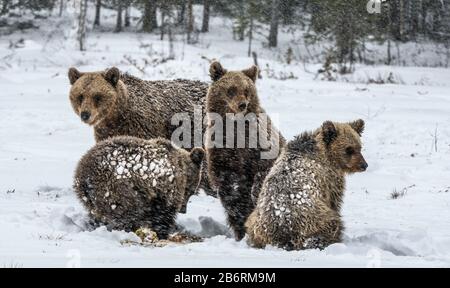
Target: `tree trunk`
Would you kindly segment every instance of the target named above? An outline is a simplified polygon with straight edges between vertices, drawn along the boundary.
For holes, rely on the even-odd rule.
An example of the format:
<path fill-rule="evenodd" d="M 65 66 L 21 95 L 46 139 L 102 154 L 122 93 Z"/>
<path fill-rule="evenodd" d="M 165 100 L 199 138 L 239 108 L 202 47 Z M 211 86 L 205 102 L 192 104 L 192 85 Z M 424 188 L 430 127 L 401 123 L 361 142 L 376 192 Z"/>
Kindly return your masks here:
<path fill-rule="evenodd" d="M 240 0 L 239 3 L 239 12 L 238 17 L 237 30 L 238 40 L 240 41 L 244 41 L 245 39 L 246 22 L 246 17 L 247 17 L 246 13 L 245 0 Z"/>
<path fill-rule="evenodd" d="M 177 17 L 178 23 L 179 24 L 184 24 L 185 20 L 186 8 L 186 3 L 187 2 L 183 1 L 182 2 L 180 5 Z"/>
<path fill-rule="evenodd" d="M 123 3 L 122 1 L 118 1 L 117 5 L 117 19 L 115 31 L 117 33 L 122 32 L 123 21 L 122 17 L 123 11 Z"/>
<path fill-rule="evenodd" d="M 277 47 L 278 34 L 279 18 L 279 0 L 272 0 L 271 9 L 271 20 L 270 24 L 269 43 L 269 47 Z"/>
<path fill-rule="evenodd" d="M 419 8 L 421 4 L 421 0 L 415 2 L 410 5 L 411 10 L 410 29 L 410 35 L 412 38 L 412 39 L 416 40 L 416 36 L 420 29 L 419 20 Z"/>
<path fill-rule="evenodd" d="M 387 65 L 390 65 L 392 60 L 391 55 L 391 42 L 392 41 L 388 40 L 387 47 Z"/>
<path fill-rule="evenodd" d="M 59 16 L 60 17 L 62 17 L 65 7 L 65 0 L 60 0 Z M 3 8 L 7 7 L 6 6 L 6 4 L 2 4 L 5 6 Z M 7 1 L 3 1 L 6 3 L 7 3 Z M 1 14 L 3 14 L 2 12 Z"/>
<path fill-rule="evenodd" d="M 130 10 L 131 8 L 129 4 L 125 9 L 125 27 L 130 27 L 131 23 L 131 19 Z"/>
<path fill-rule="evenodd" d="M 166 27 L 166 14 L 164 10 L 162 11 L 161 12 L 161 17 L 160 34 L 160 40 L 163 41 L 164 39 Z"/>
<path fill-rule="evenodd" d="M 157 15 L 157 0 L 150 0 L 152 1 L 151 10 L 151 21 L 153 29 L 154 29 L 158 28 Z"/>
<path fill-rule="evenodd" d="M 173 60 L 175 59 L 174 44 L 174 40 L 172 30 L 172 23 L 170 23 L 167 25 L 168 31 L 169 49 L 169 54 L 168 58 L 169 60 Z"/>
<path fill-rule="evenodd" d="M 425 2 L 426 1 L 422 1 L 421 21 L 422 31 L 423 34 L 426 35 L 428 34 L 427 23 L 427 16 L 428 12 L 427 5 Z"/>
<path fill-rule="evenodd" d="M 101 14 L 101 10 L 102 0 L 96 0 L 96 7 L 95 14 L 94 27 L 99 27 L 100 25 Z M 65 0 L 61 0 L 63 1 Z"/>
<path fill-rule="evenodd" d="M 144 13 L 143 26 L 143 31 L 149 33 L 153 31 L 153 30 L 157 28 L 157 17 L 156 12 L 157 10 L 156 5 L 156 1 L 154 0 L 147 0 L 145 3 Z"/>
<path fill-rule="evenodd" d="M 262 79 L 262 75 L 261 72 L 262 74 L 260 67 L 258 63 L 257 54 L 256 52 L 252 52 L 253 62 L 254 60 L 254 65 L 258 67 L 258 79 Z"/>
<path fill-rule="evenodd" d="M 145 3 L 144 10 L 143 21 L 143 25 L 142 30 L 145 32 L 149 33 L 153 30 L 151 18 L 152 17 L 151 10 L 152 2 L 151 0 L 147 0 Z"/>
<path fill-rule="evenodd" d="M 193 35 L 192 35 L 194 31 L 194 23 L 193 4 L 193 0 L 188 0 L 187 5 L 188 12 L 188 16 L 186 28 L 187 34 L 187 40 L 188 44 L 193 44 Z"/>
<path fill-rule="evenodd" d="M 248 55 L 249 58 L 252 54 L 252 47 L 253 35 L 253 31 L 254 23 L 253 16 L 251 16 L 250 19 L 250 24 L 248 36 L 249 38 Z"/>
<path fill-rule="evenodd" d="M 86 34 L 86 20 L 87 10 L 88 0 L 81 0 L 80 3 L 80 11 L 78 20 L 78 24 L 77 39 L 79 44 L 79 48 L 81 52 L 86 50 L 85 44 Z"/>
<path fill-rule="evenodd" d="M 399 33 L 400 41 L 404 41 L 405 23 L 405 9 L 404 0 L 399 0 Z"/>
<path fill-rule="evenodd" d="M 203 10 L 203 15 L 202 28 L 201 32 L 205 33 L 208 32 L 209 32 L 209 27 L 210 9 L 210 1 L 208 0 L 203 0 L 204 9 Z"/>

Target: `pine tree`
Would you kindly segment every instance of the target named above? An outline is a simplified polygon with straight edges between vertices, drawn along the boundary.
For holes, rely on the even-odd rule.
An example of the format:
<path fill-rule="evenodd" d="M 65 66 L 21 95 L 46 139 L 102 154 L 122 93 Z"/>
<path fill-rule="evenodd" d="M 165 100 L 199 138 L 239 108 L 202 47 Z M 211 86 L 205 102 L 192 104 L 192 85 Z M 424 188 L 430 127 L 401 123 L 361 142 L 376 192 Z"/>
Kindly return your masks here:
<path fill-rule="evenodd" d="M 5 0 L 1 0 L 3 1 L 0 1 L 1 6 L 0 7 L 0 16 L 3 15 L 7 14 L 9 10 L 9 1 Z"/>
<path fill-rule="evenodd" d="M 300 10 L 305 6 L 303 5 L 307 5 L 308 0 L 281 0 L 280 7 L 279 5 L 281 21 L 285 25 L 293 24 L 297 21 L 296 16 L 297 16 L 296 12 Z"/>
<path fill-rule="evenodd" d="M 326 34 L 334 39 L 336 46 L 334 53 L 335 59 L 340 65 L 340 73 L 346 73 L 352 70 L 353 64 L 356 60 L 355 53 L 362 43 L 364 38 L 371 32 L 369 12 L 367 14 L 366 2 L 357 0 L 313 0 L 313 20 L 312 27 L 318 33 Z"/>

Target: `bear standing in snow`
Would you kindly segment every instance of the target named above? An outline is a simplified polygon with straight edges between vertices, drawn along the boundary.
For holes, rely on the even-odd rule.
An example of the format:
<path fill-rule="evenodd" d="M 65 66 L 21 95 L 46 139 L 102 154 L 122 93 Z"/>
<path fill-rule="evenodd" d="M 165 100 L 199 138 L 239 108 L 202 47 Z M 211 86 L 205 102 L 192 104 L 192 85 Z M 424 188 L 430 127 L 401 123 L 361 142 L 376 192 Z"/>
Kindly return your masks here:
<path fill-rule="evenodd" d="M 364 129 L 364 120 L 358 120 L 351 123 L 335 123 L 328 121 L 323 124 L 321 128 L 312 133 L 306 133 L 302 134 L 288 144 L 270 171 L 263 185 L 256 209 L 249 218 L 246 224 L 250 244 L 259 248 L 272 245 L 291 250 L 296 250 L 314 248 L 323 248 L 329 245 L 340 241 L 343 228 L 340 213 L 340 209 L 345 188 L 345 174 L 365 171 L 368 166 L 361 152 L 362 145 L 360 139 Z"/>
<path fill-rule="evenodd" d="M 151 139 L 159 137 L 167 139 L 171 139 L 172 134 L 177 127 L 171 125 L 171 119 L 177 113 L 188 113 L 192 120 L 195 106 L 204 107 L 208 88 L 208 84 L 200 81 L 180 80 L 145 81 L 127 74 L 120 73 L 119 69 L 114 67 L 102 72 L 81 73 L 75 68 L 70 68 L 68 75 L 71 85 L 70 98 L 73 109 L 83 122 L 94 127 L 96 142 L 115 136 L 132 136 L 144 139 Z M 207 194 L 215 196 L 209 185 L 205 169 L 201 186 Z"/>
<path fill-rule="evenodd" d="M 75 68 L 69 69 L 69 79 L 71 84 L 70 99 L 75 113 L 80 116 L 82 121 L 94 127 L 96 141 L 100 141 L 113 136 L 132 136 L 147 139 L 161 137 L 169 140 L 176 127 L 171 127 L 171 119 L 174 114 L 187 112 L 193 114 L 195 105 L 203 107 L 206 96 L 208 85 L 200 81 L 180 80 L 145 81 L 126 74 L 121 74 L 117 68 L 113 67 L 104 72 L 81 73 Z"/>
<path fill-rule="evenodd" d="M 135 231 L 140 228 L 148 228 L 157 233 L 159 239 L 165 239 L 174 227 L 176 214 L 183 211 L 190 196 L 196 192 L 199 183 L 201 166 L 204 156 L 204 151 L 200 148 L 195 148 L 190 152 L 173 146 L 170 141 L 160 138 L 151 140 L 147 140 L 126 136 L 118 136 L 100 142 L 81 159 L 75 173 L 74 189 L 81 201 L 88 210 L 92 218 L 100 224 L 107 225 L 110 229 L 130 231 Z"/>
<path fill-rule="evenodd" d="M 273 127 L 270 118 L 262 119 L 264 111 L 260 106 L 255 84 L 259 69 L 255 66 L 243 71 L 226 71 L 219 62 L 212 62 L 210 69 L 210 74 L 213 81 L 208 93 L 206 107 L 208 118 L 208 125 L 205 145 L 207 154 L 208 174 L 212 187 L 217 190 L 228 217 L 228 222 L 234 231 L 236 240 L 241 240 L 245 235 L 245 229 L 244 225 L 247 218 L 253 210 L 264 178 L 270 169 L 278 155 L 279 149 L 284 144 L 284 140 L 277 130 Z M 250 116 L 255 116 L 255 118 L 250 117 L 244 123 L 243 129 L 234 129 L 234 122 L 227 126 L 226 119 L 229 115 L 245 117 Z M 218 147 L 216 142 L 218 137 L 214 132 L 210 132 L 219 125 L 224 139 L 228 139 L 232 135 L 233 143 L 226 143 L 226 147 Z M 254 142 L 255 135 L 251 132 L 258 132 L 259 136 L 266 135 L 272 139 L 269 147 L 262 147 L 261 142 L 257 139 L 258 146 L 250 147 L 249 143 Z M 276 155 L 263 160 L 262 151 L 276 151 Z M 244 133 L 245 147 L 237 147 L 238 138 Z M 213 115 L 218 116 L 217 120 Z M 222 124 L 217 123 L 222 120 Z"/>

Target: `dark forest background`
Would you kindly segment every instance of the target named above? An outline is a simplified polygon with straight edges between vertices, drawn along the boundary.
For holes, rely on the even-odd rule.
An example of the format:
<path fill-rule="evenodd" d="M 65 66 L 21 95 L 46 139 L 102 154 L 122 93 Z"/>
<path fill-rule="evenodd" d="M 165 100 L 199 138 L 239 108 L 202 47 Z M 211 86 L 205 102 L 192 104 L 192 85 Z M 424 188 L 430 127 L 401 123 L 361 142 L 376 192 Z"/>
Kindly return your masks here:
<path fill-rule="evenodd" d="M 386 65 L 391 64 L 393 43 L 425 41 L 442 44 L 448 51 L 450 44 L 450 0 L 386 0 L 381 3 L 377 12 L 377 1 L 355 0 L 142 0 L 80 0 L 76 1 L 50 0 L 38 1 L 22 0 L 10 1 L 0 0 L 0 27 L 5 34 L 34 27 L 33 20 L 21 21 L 22 13 L 31 13 L 37 19 L 49 17 L 61 17 L 66 6 L 78 2 L 80 30 L 79 34 L 80 50 L 86 49 L 82 43 L 86 33 L 91 30 L 108 31 L 103 25 L 101 16 L 105 9 L 114 10 L 117 16 L 114 30 L 117 34 L 127 30 L 139 33 L 156 33 L 161 35 L 161 39 L 174 33 L 185 33 L 187 44 L 195 44 L 200 33 L 208 33 L 210 16 L 222 16 L 233 20 L 233 41 L 249 41 L 250 45 L 255 35 L 264 36 L 265 44 L 268 48 L 278 47 L 280 29 L 297 29 L 305 31 L 304 36 L 307 41 L 313 43 L 324 40 L 333 41 L 335 47 L 327 52 L 327 62 L 339 63 L 343 73 L 355 62 L 370 64 L 365 56 L 367 50 L 366 45 L 368 41 L 386 44 Z M 194 13 L 193 5 L 200 5 L 202 13 Z M 375 13 L 368 13 L 368 1 L 370 7 L 375 8 Z M 140 13 L 139 17 L 132 16 L 131 9 Z M 96 9 L 91 13 L 87 13 L 87 9 Z M 93 19 L 86 19 L 87 15 L 92 15 Z M 86 27 L 88 23 L 94 23 L 92 27 Z"/>

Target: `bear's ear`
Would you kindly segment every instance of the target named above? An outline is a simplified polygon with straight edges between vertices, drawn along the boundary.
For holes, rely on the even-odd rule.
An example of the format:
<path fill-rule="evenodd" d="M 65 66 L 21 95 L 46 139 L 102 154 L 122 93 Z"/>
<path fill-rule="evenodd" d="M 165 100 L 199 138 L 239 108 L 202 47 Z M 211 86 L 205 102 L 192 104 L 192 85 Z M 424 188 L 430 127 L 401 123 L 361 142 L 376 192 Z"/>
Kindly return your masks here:
<path fill-rule="evenodd" d="M 105 75 L 105 79 L 114 87 L 116 87 L 118 82 L 120 78 L 120 71 L 118 68 L 114 67 L 113 67 L 109 69 L 108 70 Z"/>
<path fill-rule="evenodd" d="M 211 65 L 209 70 L 210 74 L 210 76 L 213 82 L 217 81 L 224 76 L 227 72 L 227 70 L 223 68 L 219 61 L 214 61 Z"/>
<path fill-rule="evenodd" d="M 200 166 L 203 160 L 205 155 L 205 151 L 201 148 L 194 148 L 190 153 L 190 157 L 193 163 L 197 165 L 198 166 Z"/>
<path fill-rule="evenodd" d="M 322 126 L 323 140 L 328 146 L 330 144 L 336 139 L 337 135 L 337 131 L 335 125 L 330 121 L 325 121 Z"/>
<path fill-rule="evenodd" d="M 68 77 L 71 85 L 73 85 L 82 75 L 82 73 L 77 70 L 77 69 L 73 67 L 69 69 L 68 73 Z"/>
<path fill-rule="evenodd" d="M 365 126 L 365 122 L 361 119 L 359 119 L 350 123 L 349 124 L 359 135 L 360 137 L 364 131 Z"/>
<path fill-rule="evenodd" d="M 241 71 L 247 76 L 255 83 L 258 76 L 259 72 L 259 68 L 257 66 L 253 65 L 251 68 Z"/>

